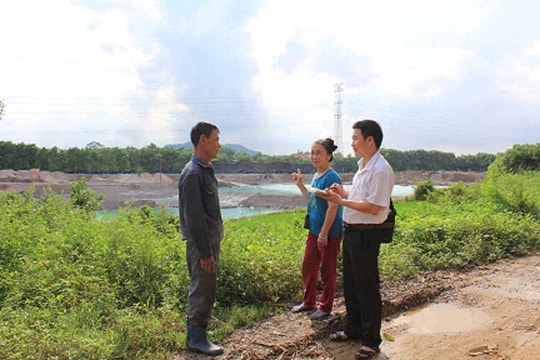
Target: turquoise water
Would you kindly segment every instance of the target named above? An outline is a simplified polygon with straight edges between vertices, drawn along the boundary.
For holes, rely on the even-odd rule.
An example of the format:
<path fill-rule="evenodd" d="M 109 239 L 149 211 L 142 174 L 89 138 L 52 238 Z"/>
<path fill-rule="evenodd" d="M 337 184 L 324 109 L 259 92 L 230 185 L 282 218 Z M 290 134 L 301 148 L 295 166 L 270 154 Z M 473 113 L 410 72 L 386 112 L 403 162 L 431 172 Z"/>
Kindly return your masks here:
<path fill-rule="evenodd" d="M 240 207 L 234 208 L 222 208 L 221 212 L 223 219 L 230 219 L 247 217 L 255 215 L 273 213 L 283 211 L 283 209 L 272 209 L 264 208 L 260 209 Z M 105 219 L 109 217 L 113 217 L 118 215 L 118 210 L 105 210 L 97 212 L 97 219 Z M 166 208 L 166 212 L 174 215 L 178 215 L 178 208 Z"/>
<path fill-rule="evenodd" d="M 276 184 L 271 184 L 251 186 L 233 187 L 224 187 L 219 189 L 221 193 L 228 192 L 254 193 L 281 195 L 299 195 L 300 192 L 295 184 L 291 183 L 280 183 Z M 227 207 L 222 204 L 222 217 L 225 219 L 240 218 L 261 214 L 265 214 L 283 211 L 283 209 L 255 208 L 235 207 Z M 178 207 L 177 209 L 178 200 L 176 196 L 171 198 L 157 199 L 149 199 L 155 201 L 165 207 L 167 207 L 166 211 L 174 215 L 178 215 Z M 392 197 L 399 198 L 414 194 L 414 188 L 410 186 L 395 185 L 392 193 Z M 98 218 L 105 218 L 109 216 L 114 216 L 119 212 L 116 210 L 107 210 L 98 212 Z M 345 189 L 350 188 L 350 185 L 344 185 Z"/>
<path fill-rule="evenodd" d="M 220 191 L 236 192 L 249 193 L 254 193 L 269 194 L 296 195 L 300 194 L 300 192 L 295 184 L 290 183 L 280 183 L 276 184 L 270 184 L 264 185 L 250 186 L 232 187 L 220 188 Z M 392 197 L 398 198 L 408 196 L 413 194 L 414 190 L 413 186 L 409 186 L 395 185 L 392 193 Z M 347 191 L 350 187 L 350 185 L 345 185 L 344 187 Z"/>

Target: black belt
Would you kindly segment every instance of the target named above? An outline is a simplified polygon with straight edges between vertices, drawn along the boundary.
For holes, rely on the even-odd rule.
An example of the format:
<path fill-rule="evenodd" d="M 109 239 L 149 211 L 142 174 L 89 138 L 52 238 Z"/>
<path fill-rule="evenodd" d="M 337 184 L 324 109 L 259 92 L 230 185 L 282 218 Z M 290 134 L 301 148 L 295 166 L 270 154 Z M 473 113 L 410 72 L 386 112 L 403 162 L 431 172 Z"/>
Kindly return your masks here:
<path fill-rule="evenodd" d="M 381 228 L 389 228 L 394 226 L 394 223 L 389 223 L 387 222 L 379 224 L 351 224 L 344 222 L 344 228 L 350 230 L 363 230 Z"/>

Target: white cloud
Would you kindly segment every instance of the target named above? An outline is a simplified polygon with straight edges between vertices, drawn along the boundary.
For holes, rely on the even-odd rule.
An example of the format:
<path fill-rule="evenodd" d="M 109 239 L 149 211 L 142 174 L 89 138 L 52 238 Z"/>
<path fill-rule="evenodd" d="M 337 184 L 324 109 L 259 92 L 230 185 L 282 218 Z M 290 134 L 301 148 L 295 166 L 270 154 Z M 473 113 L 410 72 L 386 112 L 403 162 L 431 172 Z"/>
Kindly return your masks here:
<path fill-rule="evenodd" d="M 510 56 L 503 59 L 502 60 L 497 73 L 496 85 L 503 91 L 507 93 L 514 99 L 520 102 L 527 103 L 536 103 L 540 102 L 540 40 L 532 43 L 530 47 L 526 49 L 523 53 L 517 56 Z"/>
<path fill-rule="evenodd" d="M 390 91 L 403 96 L 409 96 L 416 84 L 445 77 L 451 79 L 456 77 L 461 66 L 477 56 L 471 51 L 455 45 L 437 42 L 439 37 L 450 38 L 457 44 L 485 20 L 487 11 L 482 7 L 461 2 L 453 7 L 449 2 L 439 1 L 392 1 L 364 2 L 338 1 L 333 3 L 312 1 L 273 1 L 245 26 L 252 38 L 253 55 L 263 72 L 271 69 L 278 71 L 276 58 L 286 52 L 288 43 L 294 41 L 302 44 L 313 53 L 329 43 L 348 49 L 358 58 L 368 58 L 372 86 L 383 91 Z M 309 54 L 303 63 L 309 63 Z M 455 22 L 459 17 L 459 27 Z"/>
<path fill-rule="evenodd" d="M 309 149 L 314 139 L 334 134 L 334 83 L 344 82 L 343 127 L 344 148 L 349 149 L 350 124 L 361 117 L 378 119 L 386 129 L 385 146 L 401 149 L 422 148 L 446 150 L 499 151 L 508 144 L 536 140 L 540 93 L 540 50 L 534 1 L 453 0 L 367 1 L 276 0 L 240 4 L 231 0 L 172 2 L 153 0 L 116 0 L 108 2 L 54 0 L 0 2 L 0 98 L 7 104 L 0 128 L 4 139 L 46 146 L 83 146 L 94 139 L 108 146 L 139 146 L 177 142 L 195 121 L 206 120 L 219 122 L 224 141 L 241 143 L 271 155 Z M 500 137 L 509 116 L 520 121 L 512 136 Z M 190 110 L 179 99 L 191 105 Z"/>
<path fill-rule="evenodd" d="M 127 146 L 132 144 L 134 132 L 139 139 L 138 147 L 150 143 L 146 129 L 149 125 L 159 127 L 165 133 L 169 133 L 166 120 L 183 108 L 167 95 L 174 94 L 174 89 L 169 81 L 153 90 L 147 87 L 141 76 L 141 69 L 151 66 L 160 49 L 156 43 L 142 43 L 131 31 L 127 12 L 117 9 L 111 9 L 100 12 L 73 5 L 66 1 L 12 2 L 0 5 L 0 41 L 4 53 L 0 60 L 0 95 L 6 103 L 6 112 L 3 124 L 3 130 L 29 142 L 50 146 L 61 144 L 65 146 L 80 146 L 81 138 L 92 140 L 100 136 L 100 141 L 109 145 Z M 159 10 L 153 1 L 139 1 L 133 4 L 156 21 L 161 18 Z M 150 110 L 146 110 L 145 99 L 153 99 Z M 156 119 L 156 114 L 160 114 L 161 124 Z M 78 135 L 70 138 L 66 133 Z"/>
<path fill-rule="evenodd" d="M 287 127 L 293 133 L 309 124 L 322 127 L 328 135 L 333 135 L 333 84 L 344 80 L 347 97 L 344 105 L 347 109 L 347 99 L 365 99 L 366 95 L 384 98 L 435 98 L 445 94 L 445 83 L 459 82 L 471 66 L 477 68 L 485 61 L 472 50 L 459 46 L 464 39 L 487 19 L 489 8 L 462 1 L 456 4 L 443 1 L 381 1 L 375 2 L 342 0 L 330 3 L 325 1 L 273 1 L 249 21 L 245 28 L 252 38 L 252 55 L 258 65 L 259 73 L 253 77 L 253 87 L 260 95 L 267 110 L 279 109 L 282 116 L 289 119 Z M 358 73 L 349 76 L 365 76 L 367 80 L 351 86 L 348 82 L 356 83 L 355 79 L 343 78 L 327 73 L 318 73 L 313 66 L 313 59 L 330 44 L 336 49 L 345 49 L 352 57 L 351 62 Z M 303 48 L 293 70 L 288 72 L 283 69 L 278 59 L 286 53 L 291 42 Z M 344 128 L 361 114 L 348 112 L 344 119 Z M 300 107 L 313 109 L 300 115 L 293 111 Z M 336 70 L 341 64 L 333 63 Z M 315 133 L 304 133 L 306 137 Z"/>
<path fill-rule="evenodd" d="M 15 96 L 67 97 L 76 96 L 118 96 L 139 91 L 142 84 L 137 74 L 136 66 L 148 61 L 149 54 L 137 47 L 126 28 L 126 22 L 122 14 L 116 11 L 110 11 L 102 14 L 73 6 L 61 1 L 39 2 L 33 3 L 34 8 L 29 12 L 27 2 L 15 2 L 1 10 L 3 17 L 0 23 L 0 40 L 4 47 L 5 54 L 0 61 L 0 71 L 3 79 L 0 91 Z"/>
<path fill-rule="evenodd" d="M 161 10 L 158 3 L 154 0 L 123 0 L 121 1 L 128 5 L 133 5 L 134 7 L 142 10 L 144 14 L 148 15 L 150 17 L 155 20 L 162 20 L 162 15 Z"/>

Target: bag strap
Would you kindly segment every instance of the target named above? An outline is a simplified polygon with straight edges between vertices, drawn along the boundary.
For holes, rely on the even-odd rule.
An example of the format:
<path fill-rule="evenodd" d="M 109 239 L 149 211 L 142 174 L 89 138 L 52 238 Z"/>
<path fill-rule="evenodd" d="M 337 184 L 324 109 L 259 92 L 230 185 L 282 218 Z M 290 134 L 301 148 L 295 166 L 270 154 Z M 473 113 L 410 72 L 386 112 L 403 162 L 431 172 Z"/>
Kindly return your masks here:
<path fill-rule="evenodd" d="M 391 197 L 390 199 L 390 203 L 389 207 L 390 211 L 393 211 L 395 215 L 396 213 L 397 215 L 397 212 L 395 208 Z"/>

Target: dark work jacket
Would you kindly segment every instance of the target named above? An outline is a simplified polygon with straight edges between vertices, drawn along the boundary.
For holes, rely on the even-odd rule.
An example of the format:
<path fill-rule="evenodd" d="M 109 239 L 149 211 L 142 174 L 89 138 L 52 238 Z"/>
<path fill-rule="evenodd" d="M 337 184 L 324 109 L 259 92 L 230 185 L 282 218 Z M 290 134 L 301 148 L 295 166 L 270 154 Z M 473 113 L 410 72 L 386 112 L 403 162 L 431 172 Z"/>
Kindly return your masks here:
<path fill-rule="evenodd" d="M 220 208 L 218 194 L 218 185 L 213 166 L 206 163 L 200 159 L 193 155 L 190 162 L 187 163 L 181 173 L 178 186 L 179 190 L 179 204 L 180 224 L 183 238 L 194 243 L 199 253 L 200 260 L 211 256 L 210 249 L 210 245 L 219 243 L 223 238 L 223 225 Z"/>

